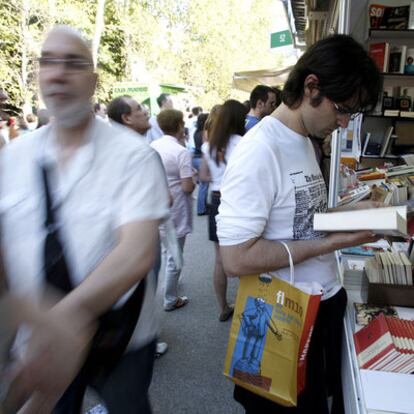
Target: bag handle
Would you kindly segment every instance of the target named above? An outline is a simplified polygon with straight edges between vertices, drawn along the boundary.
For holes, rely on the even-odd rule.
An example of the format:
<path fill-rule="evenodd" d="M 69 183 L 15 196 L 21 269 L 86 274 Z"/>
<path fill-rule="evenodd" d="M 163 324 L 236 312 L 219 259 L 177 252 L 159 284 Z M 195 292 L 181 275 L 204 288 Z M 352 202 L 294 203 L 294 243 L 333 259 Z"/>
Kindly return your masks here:
<path fill-rule="evenodd" d="M 293 285 L 294 283 L 294 265 L 292 257 L 290 250 L 288 246 L 285 242 L 281 241 L 279 241 L 284 247 L 286 250 L 288 254 L 290 271 L 290 284 Z"/>

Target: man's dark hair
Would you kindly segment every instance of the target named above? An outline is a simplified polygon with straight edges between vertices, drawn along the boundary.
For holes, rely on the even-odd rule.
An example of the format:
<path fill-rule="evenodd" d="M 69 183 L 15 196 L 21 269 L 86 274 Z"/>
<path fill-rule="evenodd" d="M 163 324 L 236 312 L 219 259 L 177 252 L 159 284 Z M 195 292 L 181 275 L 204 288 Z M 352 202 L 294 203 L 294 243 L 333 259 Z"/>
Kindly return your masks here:
<path fill-rule="evenodd" d="M 265 103 L 268 99 L 268 93 L 275 93 L 275 92 L 271 87 L 264 85 L 258 85 L 251 91 L 250 98 L 250 102 L 251 108 L 255 109 L 259 100 L 260 100 Z"/>
<path fill-rule="evenodd" d="M 362 109 L 369 111 L 375 108 L 382 85 L 382 78 L 374 62 L 361 45 L 348 35 L 334 35 L 319 41 L 310 47 L 301 57 L 291 71 L 282 93 L 282 100 L 289 108 L 297 108 L 301 104 L 304 94 L 304 81 L 308 75 L 313 74 L 318 77 L 319 83 L 313 86 L 320 90 L 320 96 L 311 103 L 315 106 L 320 104 L 324 96 L 336 103 L 342 103 L 354 97 L 359 107 L 354 111 Z"/>
<path fill-rule="evenodd" d="M 198 116 L 201 112 L 202 114 L 202 108 L 200 106 L 196 106 L 191 109 L 191 112 L 193 116 Z"/>
<path fill-rule="evenodd" d="M 163 93 L 157 98 L 157 103 L 160 108 L 162 107 L 163 103 L 167 100 L 170 95 L 171 94 Z"/>
<path fill-rule="evenodd" d="M 123 95 L 116 98 L 112 100 L 109 104 L 107 108 L 107 113 L 109 118 L 121 124 L 124 124 L 122 117 L 124 114 L 129 115 L 131 114 L 131 108 L 126 99 L 131 99 L 131 97 L 127 95 Z"/>
<path fill-rule="evenodd" d="M 272 87 L 272 91 L 274 92 L 276 96 L 276 100 L 275 107 L 276 109 L 282 102 L 282 90 L 278 87 Z"/>

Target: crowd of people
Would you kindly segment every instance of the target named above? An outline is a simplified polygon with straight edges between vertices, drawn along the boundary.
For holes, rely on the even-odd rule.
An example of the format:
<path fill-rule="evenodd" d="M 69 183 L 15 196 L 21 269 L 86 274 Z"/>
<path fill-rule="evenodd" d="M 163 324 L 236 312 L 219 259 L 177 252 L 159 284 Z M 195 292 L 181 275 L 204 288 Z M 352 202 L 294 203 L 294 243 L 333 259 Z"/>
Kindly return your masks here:
<path fill-rule="evenodd" d="M 97 79 L 89 46 L 80 33 L 71 27 L 57 26 L 46 36 L 39 60 L 39 86 L 47 109 L 18 122 L 18 127 L 9 121 L 7 143 L 0 152 L 0 224 L 2 245 L 0 279 L 0 366 L 3 401 L 0 408 L 9 413 L 23 407 L 26 413 L 79 413 L 87 385 L 95 387 L 111 413 L 151 413 L 148 393 L 155 355 L 163 355 L 168 345 L 159 341 L 155 295 L 163 255 L 165 259 L 163 310 L 170 313 L 187 305 L 190 299 L 178 291 L 186 238 L 192 232 L 193 196 L 197 187 L 196 214 L 205 215 L 209 239 L 214 243 L 215 263 L 211 278 L 217 301 L 217 321 L 225 322 L 231 318 L 235 307 L 227 298 L 227 277 L 277 271 L 278 276 L 289 280 L 289 257 L 279 240 L 286 242 L 294 262 L 297 281 L 318 281 L 323 287 L 323 299 L 309 348 L 306 386 L 295 408 L 282 407 L 236 385 L 234 397 L 248 413 L 343 413 L 340 370 L 342 320 L 347 296 L 336 277 L 334 250 L 377 240 L 371 232 L 321 234 L 312 230 L 313 213 L 327 211 L 327 192 L 315 148 L 338 127 L 346 127 L 353 114 L 373 109 L 380 91 L 380 74 L 364 49 L 349 36 L 336 35 L 317 42 L 299 59 L 282 90 L 259 84 L 251 92 L 248 103 L 230 99 L 215 106 L 207 113 L 195 105 L 189 116 L 174 107 L 173 97 L 165 93 L 158 97 L 159 113 L 150 117 L 147 107 L 130 96 L 120 96 L 109 102 L 92 105 Z M 0 91 L 0 105 L 8 99 L 5 91 Z M 23 323 L 33 327 L 30 331 L 19 329 Z M 331 411 L 326 397 L 333 396 Z"/>

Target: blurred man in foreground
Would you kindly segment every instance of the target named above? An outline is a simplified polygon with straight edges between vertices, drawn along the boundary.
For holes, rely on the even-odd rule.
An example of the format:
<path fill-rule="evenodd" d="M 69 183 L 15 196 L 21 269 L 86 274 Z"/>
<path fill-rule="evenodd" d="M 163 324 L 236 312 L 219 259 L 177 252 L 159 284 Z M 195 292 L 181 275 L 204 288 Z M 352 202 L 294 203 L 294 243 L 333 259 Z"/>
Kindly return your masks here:
<path fill-rule="evenodd" d="M 28 356 L 37 369 L 31 371 L 20 385 L 24 390 L 15 401 L 28 401 L 31 413 L 49 412 L 64 391 L 53 413 L 80 413 L 85 387 L 94 386 L 111 413 L 151 413 L 147 392 L 151 380 L 156 330 L 153 321 L 153 278 L 145 278 L 153 265 L 160 221 L 168 215 L 168 195 L 161 165 L 155 152 L 128 131 L 96 120 L 91 109 L 91 99 L 94 93 L 97 79 L 88 45 L 77 31 L 67 26 L 57 26 L 49 34 L 44 42 L 39 60 L 39 82 L 44 101 L 54 120 L 51 124 L 32 133 L 30 140 L 17 140 L 3 152 L 1 160 L 1 199 L 3 203 L 1 222 L 4 264 L 10 290 L 21 296 L 40 300 L 48 284 L 61 296 L 47 311 L 48 317 L 62 327 L 69 326 L 72 331 L 89 332 L 96 328 L 86 360 L 75 379 L 65 391 L 64 382 L 56 384 L 53 374 L 61 369 L 58 358 L 61 348 L 53 343 L 53 335 L 44 335 L 36 329 L 31 333 L 20 331 L 15 341 L 15 354 L 19 356 L 23 371 L 28 365 Z M 20 167 L 17 173 L 15 168 L 18 161 Z"/>

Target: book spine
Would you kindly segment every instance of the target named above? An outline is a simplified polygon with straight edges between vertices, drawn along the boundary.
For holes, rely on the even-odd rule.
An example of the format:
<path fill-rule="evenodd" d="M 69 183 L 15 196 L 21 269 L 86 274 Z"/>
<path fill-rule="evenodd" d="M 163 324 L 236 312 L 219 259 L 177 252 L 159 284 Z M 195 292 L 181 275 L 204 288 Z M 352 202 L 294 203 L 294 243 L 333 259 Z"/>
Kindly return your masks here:
<path fill-rule="evenodd" d="M 392 318 L 390 317 L 386 317 L 387 324 L 388 324 L 393 341 L 395 345 L 400 356 L 396 359 L 383 370 L 395 372 L 397 373 L 402 371 L 406 365 L 408 361 L 409 357 L 406 352 L 401 335 L 401 333 L 397 323 L 398 319 Z"/>

